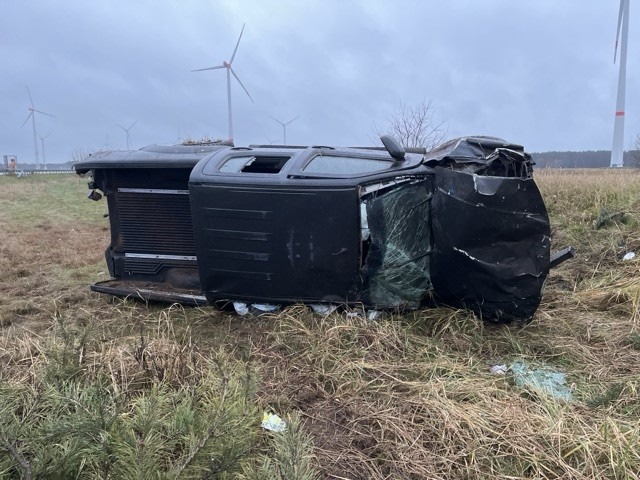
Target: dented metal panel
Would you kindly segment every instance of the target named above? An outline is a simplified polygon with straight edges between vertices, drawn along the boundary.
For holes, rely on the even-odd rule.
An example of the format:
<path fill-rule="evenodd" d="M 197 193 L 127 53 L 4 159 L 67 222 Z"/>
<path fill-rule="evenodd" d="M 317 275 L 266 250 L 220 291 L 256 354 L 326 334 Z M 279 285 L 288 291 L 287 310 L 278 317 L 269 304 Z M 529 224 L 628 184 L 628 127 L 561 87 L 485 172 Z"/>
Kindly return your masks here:
<path fill-rule="evenodd" d="M 474 309 L 487 318 L 500 321 L 530 318 L 538 307 L 541 298 L 543 284 L 548 272 L 550 259 L 550 228 L 548 216 L 540 193 L 532 178 L 485 177 L 437 167 L 435 177 L 436 186 L 432 206 L 432 221 L 433 235 L 436 240 L 432 276 L 435 294 L 445 302 Z"/>

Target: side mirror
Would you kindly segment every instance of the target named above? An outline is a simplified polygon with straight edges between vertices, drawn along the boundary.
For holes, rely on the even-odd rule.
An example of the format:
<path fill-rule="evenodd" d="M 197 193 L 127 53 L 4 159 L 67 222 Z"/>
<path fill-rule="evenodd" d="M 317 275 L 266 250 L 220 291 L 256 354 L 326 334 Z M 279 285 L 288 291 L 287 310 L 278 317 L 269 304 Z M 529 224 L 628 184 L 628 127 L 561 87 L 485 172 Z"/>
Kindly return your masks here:
<path fill-rule="evenodd" d="M 403 161 L 405 157 L 405 150 L 403 146 L 396 139 L 391 136 L 387 135 L 383 135 L 379 138 L 388 152 L 396 161 Z"/>
<path fill-rule="evenodd" d="M 96 190 L 91 190 L 86 197 L 94 201 L 99 201 L 102 197 L 102 195 Z"/>

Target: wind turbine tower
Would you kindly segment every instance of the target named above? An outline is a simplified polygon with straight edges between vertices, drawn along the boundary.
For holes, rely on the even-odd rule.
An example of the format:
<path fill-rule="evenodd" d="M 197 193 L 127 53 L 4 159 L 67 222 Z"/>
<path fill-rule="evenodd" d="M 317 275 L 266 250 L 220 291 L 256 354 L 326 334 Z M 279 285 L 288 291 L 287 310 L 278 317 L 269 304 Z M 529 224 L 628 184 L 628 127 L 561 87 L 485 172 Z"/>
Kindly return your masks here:
<path fill-rule="evenodd" d="M 285 123 L 279 120 L 272 116 L 270 116 L 270 118 L 277 122 L 281 124 L 283 128 L 283 144 L 287 146 L 286 133 L 286 126 L 291 123 L 298 118 L 299 118 L 299 115 Z"/>
<path fill-rule="evenodd" d="M 35 113 L 46 115 L 55 118 L 55 116 L 48 113 L 43 112 L 36 109 L 33 102 L 28 86 L 26 86 L 29 97 L 30 102 L 29 113 L 27 117 L 21 126 L 22 128 L 28 121 L 30 117 L 32 121 L 33 136 L 34 142 L 34 156 L 36 165 L 36 169 L 40 169 L 39 157 L 38 148 L 38 144 L 37 139 L 38 137 L 36 129 L 35 117 Z"/>
<path fill-rule="evenodd" d="M 47 170 L 46 158 L 45 153 L 45 144 L 44 140 L 50 136 L 52 134 L 50 133 L 44 136 L 40 136 L 40 137 L 42 148 L 43 165 L 45 170 Z"/>
<path fill-rule="evenodd" d="M 228 117 L 229 139 L 233 144 L 233 136 L 231 96 L 231 74 L 235 78 L 252 102 L 254 102 L 250 94 L 232 68 L 232 65 L 245 27 L 244 23 L 237 42 L 231 57 L 229 61 L 224 61 L 221 65 L 193 70 L 192 72 L 220 69 L 226 68 L 227 82 Z"/>
<path fill-rule="evenodd" d="M 610 167 L 623 167 L 624 136 L 625 97 L 626 83 L 626 72 L 627 52 L 630 0 L 621 0 L 620 4 L 614 55 L 614 62 L 615 64 L 619 41 L 620 39 L 620 61 L 618 85 L 616 108 L 614 126 L 613 141 L 610 164 Z"/>
<path fill-rule="evenodd" d="M 120 128 L 125 132 L 126 136 L 126 146 L 127 150 L 130 150 L 131 137 L 130 136 L 130 131 L 137 122 L 138 121 L 134 121 L 128 128 L 126 128 L 118 124 L 116 125 Z"/>

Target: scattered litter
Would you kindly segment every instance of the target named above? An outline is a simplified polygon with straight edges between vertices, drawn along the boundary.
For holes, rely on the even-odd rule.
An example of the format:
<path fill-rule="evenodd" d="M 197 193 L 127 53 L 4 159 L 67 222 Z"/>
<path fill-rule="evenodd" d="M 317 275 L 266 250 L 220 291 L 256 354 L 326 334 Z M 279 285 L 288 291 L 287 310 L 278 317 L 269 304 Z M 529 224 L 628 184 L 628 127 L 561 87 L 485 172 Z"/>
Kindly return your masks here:
<path fill-rule="evenodd" d="M 256 310 L 260 313 L 271 313 L 277 311 L 280 307 L 279 305 L 269 304 L 251 304 L 251 307 Z"/>
<path fill-rule="evenodd" d="M 636 255 L 634 252 L 627 252 L 622 258 L 623 261 L 628 261 L 634 259 Z"/>
<path fill-rule="evenodd" d="M 248 304 L 243 302 L 239 302 L 235 301 L 237 302 L 233 302 L 233 307 L 237 314 L 242 316 L 250 314 L 255 315 L 260 315 L 266 313 L 271 313 L 277 311 L 280 307 L 279 305 L 265 304 Z"/>
<path fill-rule="evenodd" d="M 385 314 L 385 312 L 381 310 L 368 310 L 357 308 L 359 309 L 354 309 L 346 313 L 347 318 L 365 318 L 371 321 L 377 320 L 383 318 Z"/>
<path fill-rule="evenodd" d="M 523 362 L 512 362 L 510 369 L 514 376 L 515 382 L 517 386 L 529 388 L 546 394 L 556 399 L 567 401 L 572 401 L 572 393 L 570 388 L 566 384 L 565 374 L 560 372 L 555 371 L 548 367 L 532 368 Z"/>
<path fill-rule="evenodd" d="M 275 432 L 282 432 L 286 430 L 286 422 L 277 415 L 275 414 L 264 412 L 263 417 L 261 425 L 264 429 Z"/>
<path fill-rule="evenodd" d="M 248 314 L 249 312 L 249 305 L 243 302 L 233 302 L 233 307 L 237 314 L 243 316 Z"/>
<path fill-rule="evenodd" d="M 336 304 L 310 304 L 311 309 L 315 313 L 323 316 L 327 316 L 334 312 L 338 307 Z"/>
<path fill-rule="evenodd" d="M 493 374 L 501 375 L 505 375 L 508 370 L 508 369 L 507 365 L 501 364 L 503 365 L 494 365 L 490 368 L 490 372 Z"/>

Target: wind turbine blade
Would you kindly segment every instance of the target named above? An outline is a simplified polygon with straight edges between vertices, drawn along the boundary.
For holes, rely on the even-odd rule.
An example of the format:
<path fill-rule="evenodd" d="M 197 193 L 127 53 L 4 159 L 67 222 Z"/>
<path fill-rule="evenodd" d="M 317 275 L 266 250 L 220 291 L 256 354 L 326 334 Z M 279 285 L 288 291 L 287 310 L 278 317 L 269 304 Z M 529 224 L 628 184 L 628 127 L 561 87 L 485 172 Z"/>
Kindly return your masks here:
<path fill-rule="evenodd" d="M 221 65 L 219 66 L 203 68 L 199 69 L 191 70 L 191 72 L 195 72 L 202 71 L 219 69 L 226 68 L 225 65 Z"/>
<path fill-rule="evenodd" d="M 301 116 L 299 115 L 297 116 L 286 123 L 285 125 L 287 125 L 291 123 L 295 120 Z"/>
<path fill-rule="evenodd" d="M 30 95 L 30 91 L 27 85 L 26 87 L 30 101 L 31 107 L 34 108 L 34 105 L 31 94 Z"/>
<path fill-rule="evenodd" d="M 243 24 L 243 26 L 237 42 L 229 63 L 231 65 L 235 57 L 240 41 L 246 24 Z"/>
<path fill-rule="evenodd" d="M 137 122 L 137 119 L 136 122 L 135 120 L 127 130 L 128 131 L 132 129 L 133 127 Z"/>
<path fill-rule="evenodd" d="M 127 130 L 126 128 L 118 124 L 116 124 L 116 126 L 122 129 L 126 132 Z"/>
<path fill-rule="evenodd" d="M 231 72 L 240 85 L 251 100 L 253 104 L 254 103 L 255 103 L 253 99 L 246 88 L 244 86 L 237 75 L 235 73 L 231 67 L 229 67 L 230 72 Z"/>
<path fill-rule="evenodd" d="M 618 45 L 619 43 L 621 29 L 622 23 L 623 15 L 626 14 L 625 9 L 625 0 L 620 0 L 619 15 L 618 19 L 617 28 L 616 38 L 614 50 L 614 63 L 616 63 Z"/>
<path fill-rule="evenodd" d="M 41 114 L 46 115 L 51 117 L 56 118 L 55 115 L 54 115 L 44 112 L 34 109 L 33 110 L 33 111 Z"/>
<path fill-rule="evenodd" d="M 25 125 L 33 114 L 33 111 L 31 111 L 21 126 L 21 128 Z"/>
<path fill-rule="evenodd" d="M 284 123 L 274 117 L 273 117 L 269 115 L 269 117 L 275 121 L 280 124 L 284 127 L 285 125 Z"/>

